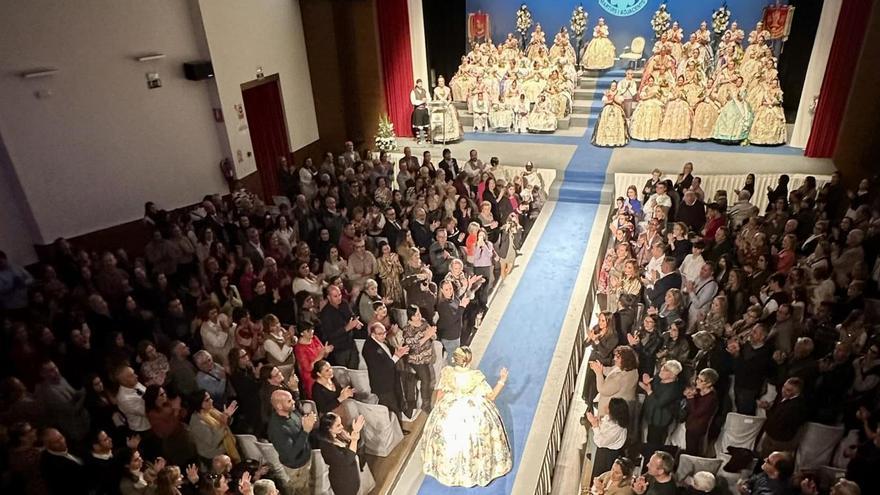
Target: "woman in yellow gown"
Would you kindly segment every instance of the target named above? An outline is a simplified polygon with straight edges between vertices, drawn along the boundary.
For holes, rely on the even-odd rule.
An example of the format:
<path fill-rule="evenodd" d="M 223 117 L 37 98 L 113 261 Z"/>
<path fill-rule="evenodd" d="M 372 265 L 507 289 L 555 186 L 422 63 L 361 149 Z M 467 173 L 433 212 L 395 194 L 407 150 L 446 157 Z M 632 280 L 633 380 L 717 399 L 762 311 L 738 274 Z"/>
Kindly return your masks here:
<path fill-rule="evenodd" d="M 719 114 L 722 104 L 726 102 L 725 100 L 719 100 L 719 96 L 717 92 L 711 89 L 713 85 L 714 81 L 710 78 L 701 96 L 701 100 L 697 104 L 694 109 L 694 115 L 690 138 L 694 140 L 703 141 L 711 139 L 713 130 Z"/>
<path fill-rule="evenodd" d="M 531 72 L 526 76 L 522 83 L 522 90 L 530 104 L 534 103 L 538 97 L 544 90 L 546 86 L 546 82 L 543 77 L 540 65 L 537 61 L 533 62 L 533 63 Z"/>
<path fill-rule="evenodd" d="M 508 473 L 512 467 L 512 457 L 508 439 L 499 413 L 494 401 L 506 383 L 508 372 L 502 367 L 495 388 L 491 388 L 482 372 L 470 368 L 472 353 L 468 347 L 460 347 L 453 352 L 453 365 L 442 369 L 437 385 L 435 405 L 425 424 L 422 442 L 423 471 L 445 485 L 469 487 L 488 485 L 491 481 Z"/>
<path fill-rule="evenodd" d="M 454 101 L 467 101 L 473 81 L 470 75 L 470 63 L 467 57 L 463 56 L 457 73 L 451 78 L 449 86 L 452 92 L 452 97 Z"/>
<path fill-rule="evenodd" d="M 528 130 L 531 132 L 554 132 L 557 127 L 557 119 L 551 102 L 547 98 L 547 94 L 541 94 L 528 116 Z"/>
<path fill-rule="evenodd" d="M 560 76 L 558 71 L 554 70 L 551 74 L 547 82 L 547 92 L 557 119 L 563 119 L 568 113 L 570 95 L 565 86 L 565 82 Z"/>
<path fill-rule="evenodd" d="M 666 104 L 659 133 L 659 139 L 667 141 L 676 141 L 680 142 L 688 140 L 690 136 L 693 116 L 691 108 L 686 99 L 685 89 L 685 80 L 684 76 L 679 76 L 676 85 L 669 90 L 669 98 Z"/>
<path fill-rule="evenodd" d="M 655 83 L 654 78 L 649 76 L 649 79 L 639 94 L 639 102 L 632 116 L 630 127 L 630 137 L 635 140 L 644 141 L 655 141 L 659 139 L 663 110 L 663 104 L 661 92 L 659 86 Z"/>
<path fill-rule="evenodd" d="M 691 60 L 683 75 L 685 82 L 684 89 L 684 94 L 689 106 L 694 109 L 701 99 L 705 87 L 702 73 L 697 70 L 697 60 Z"/>
<path fill-rule="evenodd" d="M 628 142 L 625 115 L 623 109 L 623 99 L 617 95 L 617 81 L 612 81 L 608 91 L 603 95 L 603 108 L 596 123 L 591 141 L 593 145 L 601 147 L 614 147 L 625 146 Z"/>
<path fill-rule="evenodd" d="M 787 135 L 786 122 L 784 112 L 782 106 L 782 91 L 778 88 L 774 88 L 765 95 L 761 106 L 756 110 L 754 120 L 748 136 L 750 144 L 770 146 L 776 146 L 785 144 Z"/>
<path fill-rule="evenodd" d="M 593 38 L 586 48 L 583 58 L 585 68 L 591 70 L 599 70 L 611 68 L 614 64 L 615 58 L 615 48 L 609 37 L 609 30 L 603 18 L 599 18 L 598 23 L 593 32 Z"/>

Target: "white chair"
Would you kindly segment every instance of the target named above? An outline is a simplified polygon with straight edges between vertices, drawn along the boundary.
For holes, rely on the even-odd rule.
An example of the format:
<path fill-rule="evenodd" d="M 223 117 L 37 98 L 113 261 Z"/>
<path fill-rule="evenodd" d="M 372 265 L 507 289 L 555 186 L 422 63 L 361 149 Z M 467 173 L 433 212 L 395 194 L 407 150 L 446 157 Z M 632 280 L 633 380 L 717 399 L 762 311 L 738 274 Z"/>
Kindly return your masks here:
<path fill-rule="evenodd" d="M 716 454 L 726 453 L 729 446 L 738 447 L 753 450 L 755 449 L 756 441 L 766 419 L 732 412 L 727 414 L 724 427 L 721 434 L 717 440 L 715 446 L 715 450 Z"/>
<path fill-rule="evenodd" d="M 667 441 L 668 444 L 678 447 L 683 450 L 686 448 L 686 426 L 684 422 L 680 423 L 673 423 L 674 426 L 671 426 L 671 431 L 668 436 Z"/>
<path fill-rule="evenodd" d="M 290 479 L 283 465 L 280 461 L 279 455 L 273 444 L 268 442 L 255 442 L 262 455 L 263 462 L 270 467 L 270 472 L 271 476 L 279 481 L 283 484 L 287 484 Z"/>
<path fill-rule="evenodd" d="M 830 464 L 834 451 L 844 434 L 844 426 L 828 426 L 820 423 L 808 422 L 803 427 L 801 431 L 801 437 L 795 457 L 795 470 L 801 470 L 817 468 Z"/>
<path fill-rule="evenodd" d="M 255 460 L 263 463 L 263 455 L 257 444 L 259 440 L 253 435 L 235 435 L 238 446 L 244 459 L 251 460 Z"/>
<path fill-rule="evenodd" d="M 832 467 L 845 470 L 850 462 L 850 458 L 845 456 L 844 454 L 849 447 L 856 447 L 859 441 L 857 429 L 853 429 L 841 440 L 836 451 L 831 464 Z"/>
<path fill-rule="evenodd" d="M 723 460 L 716 458 L 709 458 L 694 456 L 686 454 L 680 454 L 678 462 L 678 467 L 675 474 L 675 478 L 679 484 L 685 483 L 686 479 L 690 477 L 696 472 L 705 471 L 709 472 L 715 475 L 722 466 Z"/>
<path fill-rule="evenodd" d="M 329 467 L 324 460 L 320 449 L 313 449 L 311 453 L 312 464 L 311 468 L 314 481 L 314 495 L 333 495 L 329 479 Z"/>
<path fill-rule="evenodd" d="M 358 370 L 367 370 L 368 368 L 366 362 L 363 357 L 363 349 L 365 341 L 364 339 L 355 339 L 355 343 L 357 350 L 359 354 L 359 361 Z"/>
<path fill-rule="evenodd" d="M 346 415 L 351 418 L 355 418 L 359 415 L 364 415 L 365 423 L 361 437 L 363 439 L 366 452 L 372 455 L 383 457 L 387 457 L 403 439 L 403 432 L 396 416 L 390 413 L 386 406 L 377 404 L 370 404 L 353 400 L 347 400 L 342 403 Z"/>
<path fill-rule="evenodd" d="M 340 366 L 333 366 L 334 377 L 342 387 L 350 386 L 355 389 L 355 400 L 372 404 L 378 404 L 378 396 L 372 394 L 369 385 L 368 371 L 357 370 L 353 370 Z"/>
<path fill-rule="evenodd" d="M 433 365 L 434 377 L 435 382 L 439 379 L 442 368 L 446 366 L 446 361 L 443 355 L 443 348 L 442 343 L 438 340 L 434 340 L 433 345 L 435 356 L 435 360 Z"/>
<path fill-rule="evenodd" d="M 638 67 L 640 62 L 644 61 L 643 56 L 646 43 L 645 38 L 640 36 L 638 36 L 632 39 L 631 45 L 624 48 L 624 52 L 619 57 L 619 59 L 627 62 L 628 66 Z"/>

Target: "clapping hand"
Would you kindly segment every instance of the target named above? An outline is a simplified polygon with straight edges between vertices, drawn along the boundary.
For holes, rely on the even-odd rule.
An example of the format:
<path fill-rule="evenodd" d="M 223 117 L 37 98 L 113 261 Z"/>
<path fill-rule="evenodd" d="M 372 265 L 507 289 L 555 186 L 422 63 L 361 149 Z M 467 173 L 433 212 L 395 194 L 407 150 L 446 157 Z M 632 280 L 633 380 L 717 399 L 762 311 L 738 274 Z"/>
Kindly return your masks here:
<path fill-rule="evenodd" d="M 238 408 L 238 404 L 236 400 L 233 400 L 231 403 L 224 408 L 224 414 L 227 418 L 231 418 L 237 410 Z"/>
<path fill-rule="evenodd" d="M 359 320 L 359 317 L 355 316 L 354 316 L 345 327 L 345 331 L 350 331 L 355 329 L 359 329 L 363 327 L 363 323 Z"/>
<path fill-rule="evenodd" d="M 185 474 L 188 481 L 193 485 L 197 485 L 199 481 L 199 473 L 198 468 L 195 464 L 191 464 L 186 467 Z"/>
<path fill-rule="evenodd" d="M 632 484 L 633 491 L 638 494 L 644 494 L 647 490 L 647 482 L 644 476 L 639 476 Z"/>
<path fill-rule="evenodd" d="M 627 334 L 627 340 L 630 346 L 634 346 L 638 344 L 639 340 L 637 336 L 633 334 Z"/>
<path fill-rule="evenodd" d="M 340 391 L 340 393 L 339 398 L 340 402 L 351 398 L 354 394 L 354 390 L 352 387 L 348 386 L 344 388 Z"/>
<path fill-rule="evenodd" d="M 409 346 L 402 346 L 398 347 L 393 354 L 399 358 L 402 357 L 407 354 L 408 354 L 409 350 Z"/>
<path fill-rule="evenodd" d="M 238 485 L 239 492 L 243 495 L 253 495 L 253 488 L 251 484 L 251 476 L 249 472 L 245 471 L 242 475 Z"/>
<path fill-rule="evenodd" d="M 159 472 L 166 467 L 167 463 L 165 459 L 161 457 L 157 457 L 153 463 L 151 467 L 153 473 L 157 473 Z"/>
<path fill-rule="evenodd" d="M 323 347 L 322 352 L 324 356 L 324 357 L 328 356 L 333 352 L 334 348 L 335 347 L 331 344 L 327 344 Z"/>
<path fill-rule="evenodd" d="M 289 378 L 287 383 L 289 388 L 294 390 L 298 388 L 299 379 L 298 379 L 297 375 L 293 372 L 291 372 L 290 378 Z"/>
<path fill-rule="evenodd" d="M 604 365 L 598 361 L 591 361 L 589 364 L 590 368 L 598 375 L 599 374 L 603 374 L 604 370 Z"/>
<path fill-rule="evenodd" d="M 352 423 L 352 435 L 359 435 L 365 424 L 365 419 L 363 415 L 359 415 Z"/>
<path fill-rule="evenodd" d="M 135 434 L 126 438 L 126 445 L 130 450 L 136 450 L 141 442 L 141 438 L 139 434 Z"/>
<path fill-rule="evenodd" d="M 647 373 L 643 373 L 642 377 L 641 378 L 642 383 L 649 384 L 652 382 L 653 378 L 652 376 Z"/>
<path fill-rule="evenodd" d="M 425 336 L 427 336 L 431 338 L 435 337 L 437 334 L 437 327 L 435 326 L 429 326 L 425 332 Z"/>

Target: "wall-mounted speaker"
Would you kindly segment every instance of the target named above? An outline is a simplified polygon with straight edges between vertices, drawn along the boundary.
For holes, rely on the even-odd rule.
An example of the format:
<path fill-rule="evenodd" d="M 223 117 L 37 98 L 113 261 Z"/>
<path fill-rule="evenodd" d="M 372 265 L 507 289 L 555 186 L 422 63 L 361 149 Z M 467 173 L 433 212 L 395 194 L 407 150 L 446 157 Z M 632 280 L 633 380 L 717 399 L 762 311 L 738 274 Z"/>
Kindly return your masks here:
<path fill-rule="evenodd" d="M 184 71 L 186 79 L 196 81 L 208 79 L 214 77 L 214 73 L 212 63 L 209 61 L 196 61 L 184 63 Z"/>

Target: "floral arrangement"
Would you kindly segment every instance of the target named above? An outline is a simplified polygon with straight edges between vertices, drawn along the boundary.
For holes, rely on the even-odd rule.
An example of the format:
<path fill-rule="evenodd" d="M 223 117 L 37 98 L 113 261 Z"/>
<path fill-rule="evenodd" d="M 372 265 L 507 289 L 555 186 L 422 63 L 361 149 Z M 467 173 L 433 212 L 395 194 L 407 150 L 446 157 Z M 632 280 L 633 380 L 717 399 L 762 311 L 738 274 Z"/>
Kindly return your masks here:
<path fill-rule="evenodd" d="M 671 16 L 668 11 L 665 2 L 659 6 L 659 8 L 654 14 L 651 22 L 652 28 L 655 34 L 655 38 L 659 39 L 663 33 L 669 29 L 671 24 Z"/>
<path fill-rule="evenodd" d="M 725 1 L 720 7 L 713 12 L 712 17 L 712 27 L 715 34 L 719 36 L 727 30 L 731 14 Z"/>
<path fill-rule="evenodd" d="M 376 147 L 381 151 L 389 152 L 397 149 L 396 139 L 393 124 L 387 114 L 380 117 L 377 133 L 375 140 Z"/>
<path fill-rule="evenodd" d="M 588 15 L 583 6 L 579 4 L 573 11 L 571 16 L 570 25 L 573 33 L 578 40 L 586 31 Z"/>
<path fill-rule="evenodd" d="M 520 7 L 517 12 L 516 28 L 520 35 L 524 37 L 532 25 L 532 15 L 528 8 L 526 4 L 523 3 Z"/>

